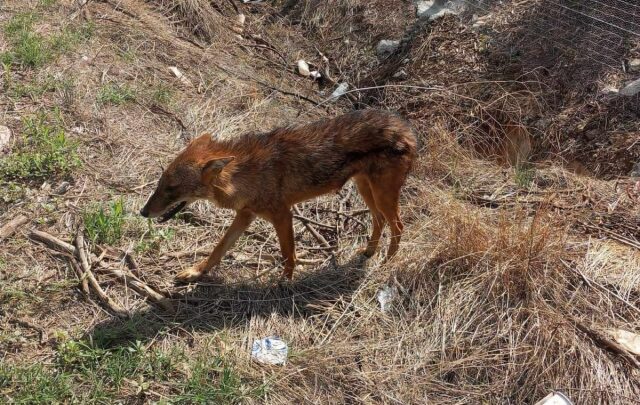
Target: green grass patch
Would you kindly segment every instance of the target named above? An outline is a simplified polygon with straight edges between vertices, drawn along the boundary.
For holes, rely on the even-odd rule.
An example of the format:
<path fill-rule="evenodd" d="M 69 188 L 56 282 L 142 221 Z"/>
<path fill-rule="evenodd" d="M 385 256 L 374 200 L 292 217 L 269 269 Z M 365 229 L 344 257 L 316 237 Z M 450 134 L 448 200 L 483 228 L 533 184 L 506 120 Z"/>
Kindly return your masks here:
<path fill-rule="evenodd" d="M 515 182 L 518 187 L 522 188 L 529 189 L 534 180 L 536 171 L 534 167 L 528 164 L 520 164 L 515 167 Z"/>
<path fill-rule="evenodd" d="M 139 340 L 123 346 L 103 348 L 84 340 L 69 340 L 61 335 L 54 362 L 50 365 L 39 365 L 19 366 L 0 365 L 0 391 L 14 403 L 112 403 L 116 402 L 143 403 L 146 395 L 155 395 L 151 392 L 162 390 L 168 398 L 169 403 L 180 404 L 210 403 L 221 404 L 236 404 L 248 399 L 264 397 L 267 385 L 261 384 L 253 385 L 243 380 L 233 366 L 220 356 L 209 353 L 198 354 L 194 359 L 179 348 L 175 347 L 167 351 L 150 349 Z"/>
<path fill-rule="evenodd" d="M 125 84 L 108 83 L 100 88 L 97 98 L 98 103 L 103 105 L 108 104 L 119 105 L 135 100 L 135 95 L 134 91 L 130 87 Z"/>
<path fill-rule="evenodd" d="M 174 96 L 174 92 L 173 89 L 165 85 L 161 84 L 156 87 L 151 95 L 152 101 L 160 105 L 168 106 L 172 104 Z"/>
<path fill-rule="evenodd" d="M 10 398 L 10 403 L 39 404 L 43 404 L 58 403 L 74 399 L 74 394 L 72 390 L 73 384 L 72 376 L 47 369 L 42 365 L 36 365 L 28 367 L 19 367 L 0 364 L 0 390 L 5 398 Z"/>
<path fill-rule="evenodd" d="M 63 53 L 67 52 L 93 35 L 94 27 L 93 23 L 86 23 L 78 26 L 72 25 L 65 26 L 60 32 L 49 36 L 36 32 L 33 25 L 39 20 L 39 15 L 33 12 L 15 14 L 6 24 L 3 30 L 11 49 L 0 54 L 0 61 L 4 65 L 17 65 L 23 67 L 36 68 L 44 65 Z"/>
<path fill-rule="evenodd" d="M 96 206 L 87 210 L 83 214 L 83 218 L 86 231 L 91 241 L 95 243 L 102 243 L 113 244 L 119 241 L 123 234 L 123 229 L 126 214 L 123 201 L 121 198 L 110 203 L 108 207 L 100 206 Z"/>
<path fill-rule="evenodd" d="M 146 219 L 146 230 L 142 235 L 136 245 L 135 250 L 137 253 L 156 252 L 160 249 L 163 244 L 173 239 L 175 235 L 175 231 L 170 228 L 157 228 L 151 219 Z"/>
<path fill-rule="evenodd" d="M 16 98 L 28 97 L 35 101 L 37 100 L 47 93 L 59 91 L 63 93 L 74 87 L 73 79 L 69 78 L 60 79 L 56 78 L 51 75 L 47 75 L 46 77 L 36 79 L 36 80 L 28 82 L 14 82 L 10 79 L 5 79 L 5 87 L 9 96 Z"/>
<path fill-rule="evenodd" d="M 54 176 L 62 176 L 68 174 L 81 163 L 77 154 L 77 144 L 67 137 L 62 126 L 62 119 L 58 110 L 51 113 L 40 112 L 34 115 L 27 116 L 23 120 L 24 131 L 19 147 L 7 156 L 0 159 L 0 176 L 5 180 L 29 180 L 47 178 Z"/>

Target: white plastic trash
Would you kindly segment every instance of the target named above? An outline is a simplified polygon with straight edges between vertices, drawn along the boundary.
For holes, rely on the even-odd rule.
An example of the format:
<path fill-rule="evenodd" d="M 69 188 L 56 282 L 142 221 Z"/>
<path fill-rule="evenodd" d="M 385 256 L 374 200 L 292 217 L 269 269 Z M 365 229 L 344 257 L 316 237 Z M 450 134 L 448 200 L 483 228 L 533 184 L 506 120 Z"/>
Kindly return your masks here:
<path fill-rule="evenodd" d="M 276 336 L 272 336 L 259 339 L 254 341 L 251 354 L 252 358 L 259 362 L 268 364 L 281 365 L 286 363 L 288 352 L 288 347 L 286 342 Z"/>
<path fill-rule="evenodd" d="M 382 289 L 378 291 L 377 297 L 382 312 L 386 312 L 390 309 L 391 304 L 397 295 L 397 288 L 385 285 Z"/>
<path fill-rule="evenodd" d="M 347 91 L 349 87 L 348 83 L 344 82 L 343 82 L 335 89 L 331 95 L 331 98 L 337 98 L 345 94 Z"/>
<path fill-rule="evenodd" d="M 302 76 L 307 78 L 310 74 L 309 66 L 307 62 L 301 59 L 297 61 L 298 73 Z"/>
<path fill-rule="evenodd" d="M 549 394 L 545 397 L 536 403 L 535 405 L 573 405 L 570 399 L 566 397 L 563 393 L 556 391 Z"/>

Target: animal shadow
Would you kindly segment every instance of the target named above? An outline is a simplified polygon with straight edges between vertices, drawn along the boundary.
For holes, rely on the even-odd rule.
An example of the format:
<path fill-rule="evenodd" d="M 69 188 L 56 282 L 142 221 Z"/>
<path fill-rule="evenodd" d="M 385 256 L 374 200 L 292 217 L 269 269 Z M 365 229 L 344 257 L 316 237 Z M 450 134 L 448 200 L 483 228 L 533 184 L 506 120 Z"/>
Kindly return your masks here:
<path fill-rule="evenodd" d="M 329 305 L 341 298 L 348 298 L 359 286 L 367 270 L 366 258 L 357 254 L 344 264 L 337 264 L 333 260 L 311 271 L 299 275 L 289 282 L 260 282 L 256 281 L 225 285 L 221 284 L 197 284 L 189 291 L 170 298 L 176 312 L 171 313 L 154 306 L 132 313 L 130 317 L 125 319 L 114 318 L 98 324 L 85 336 L 94 346 L 105 348 L 113 348 L 121 346 L 128 346 L 137 341 L 145 342 L 159 335 L 177 330 L 198 331 L 215 331 L 223 328 L 236 327 L 249 323 L 253 317 L 260 317 L 275 314 L 305 318 L 319 313 L 322 306 Z"/>

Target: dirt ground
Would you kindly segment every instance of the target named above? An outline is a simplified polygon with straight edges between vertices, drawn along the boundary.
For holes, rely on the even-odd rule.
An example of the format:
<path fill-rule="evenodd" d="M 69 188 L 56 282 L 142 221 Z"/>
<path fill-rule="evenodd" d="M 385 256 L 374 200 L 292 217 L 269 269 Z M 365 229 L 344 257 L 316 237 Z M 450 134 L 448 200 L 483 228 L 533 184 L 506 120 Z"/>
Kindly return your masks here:
<path fill-rule="evenodd" d="M 535 15 L 539 1 L 510 2 L 429 22 L 415 19 L 415 4 L 407 1 L 314 0 L 243 3 L 229 0 L 9 0 L 0 4 L 0 125 L 10 128 L 13 137 L 0 150 L 0 227 L 15 219 L 20 225 L 0 242 L 0 399 L 12 403 L 532 403 L 557 389 L 577 403 L 633 403 L 640 395 L 640 355 L 619 339 L 621 331 L 637 337 L 640 331 L 640 179 L 628 176 L 640 156 L 638 98 L 623 99 L 603 94 L 603 87 L 623 85 L 634 74 L 592 65 L 577 55 L 539 48 L 525 24 Z M 328 117 L 367 106 L 397 111 L 411 122 L 419 139 L 419 157 L 403 191 L 401 212 L 406 228 L 399 254 L 384 265 L 380 254 L 367 261 L 356 254 L 370 232 L 370 217 L 351 182 L 338 193 L 298 205 L 295 225 L 297 253 L 305 260 L 290 283 L 282 283 L 279 244 L 270 225 L 258 219 L 206 281 L 176 286 L 173 276 L 204 258 L 232 221 L 233 213 L 199 202 L 166 224 L 146 220 L 137 214 L 165 167 L 193 136 L 206 132 L 222 138 Z M 289 343 L 286 365 L 265 365 L 251 360 L 253 340 L 276 335 Z M 400 40 L 398 51 L 385 59 L 376 55 L 376 44 L 384 38 Z M 315 81 L 297 74 L 296 61 L 304 59 L 323 76 Z M 395 295 L 388 311 L 381 311 L 378 293 L 385 288 Z M 339 83 L 348 83 L 350 92 L 336 100 L 329 97 Z M 640 47 L 631 37 L 624 58 L 635 58 Z M 42 243 L 44 233 L 70 245 Z M 480 16 L 489 21 L 478 28 L 471 25 Z M 86 252 L 89 272 L 83 266 L 81 252 Z"/>

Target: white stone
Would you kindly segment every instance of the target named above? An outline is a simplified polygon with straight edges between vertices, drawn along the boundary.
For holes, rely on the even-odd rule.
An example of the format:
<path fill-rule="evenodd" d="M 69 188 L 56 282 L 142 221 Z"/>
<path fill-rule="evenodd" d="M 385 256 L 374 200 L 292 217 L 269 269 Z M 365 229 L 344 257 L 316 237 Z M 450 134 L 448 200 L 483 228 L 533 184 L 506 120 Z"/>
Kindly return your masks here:
<path fill-rule="evenodd" d="M 629 70 L 629 71 L 634 72 L 640 72 L 640 59 L 638 58 L 634 59 L 631 59 L 628 64 Z"/>
<path fill-rule="evenodd" d="M 416 2 L 416 11 L 417 17 L 421 17 L 425 15 L 428 11 L 428 10 L 434 6 L 434 1 L 420 1 Z"/>
<path fill-rule="evenodd" d="M 10 128 L 9 128 L 5 126 L 0 126 L 0 153 L 4 152 L 8 147 L 11 137 L 12 134 Z"/>
<path fill-rule="evenodd" d="M 432 21 L 449 14 L 458 15 L 464 8 L 464 0 L 447 1 L 443 0 L 427 1 L 423 0 L 416 2 L 416 13 L 418 18 L 427 18 Z"/>
<path fill-rule="evenodd" d="M 399 47 L 400 41 L 396 40 L 382 40 L 377 44 L 376 51 L 379 57 L 383 57 L 387 56 L 391 54 Z"/>
<path fill-rule="evenodd" d="M 633 96 L 639 93 L 640 91 L 640 79 L 638 79 L 634 81 L 627 84 L 624 88 L 619 91 L 619 94 L 626 96 Z"/>

